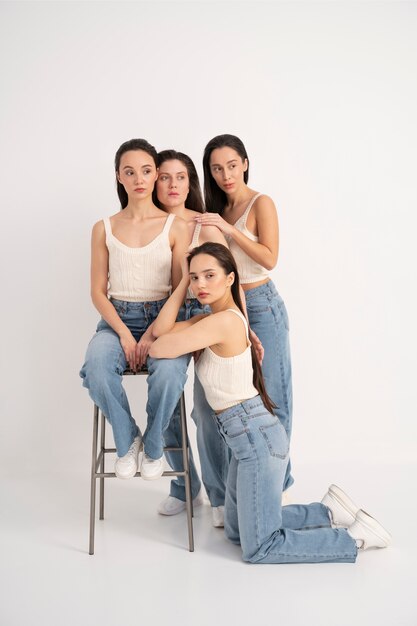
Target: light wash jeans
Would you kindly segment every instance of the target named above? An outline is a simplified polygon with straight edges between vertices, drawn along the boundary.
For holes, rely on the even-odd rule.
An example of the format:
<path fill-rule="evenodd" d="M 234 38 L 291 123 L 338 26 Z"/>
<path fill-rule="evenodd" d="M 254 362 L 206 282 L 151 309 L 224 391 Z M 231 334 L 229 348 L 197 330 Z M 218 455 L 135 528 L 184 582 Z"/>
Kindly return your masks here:
<path fill-rule="evenodd" d="M 292 377 L 289 338 L 289 327 L 288 316 L 285 306 L 272 281 L 265 284 L 245 291 L 247 311 L 250 325 L 262 343 L 265 351 L 262 368 L 267 392 L 277 408 L 273 411 L 281 421 L 290 439 L 292 420 Z M 213 431 L 214 413 L 206 399 L 204 391 L 197 377 L 195 375 L 194 388 L 194 407 L 191 415 L 197 426 L 197 442 L 201 466 L 202 478 L 212 507 L 225 504 L 226 482 L 230 455 L 223 441 L 219 440 L 217 433 Z M 171 483 L 171 495 L 185 501 L 184 480 L 180 477 Z M 284 489 L 288 488 L 294 481 L 291 475 L 291 465 L 289 460 L 286 470 Z M 186 319 L 201 312 L 197 300 L 190 311 L 186 310 Z M 179 418 L 177 414 L 167 432 L 179 431 Z M 175 470 L 181 470 L 182 467 L 171 454 L 168 461 Z M 192 485 L 193 498 L 198 493 L 199 483 Z M 190 477 L 196 476 L 195 466 Z"/>
<path fill-rule="evenodd" d="M 85 362 L 80 372 L 84 385 L 89 391 L 90 396 L 107 418 L 112 427 L 118 457 L 124 456 L 135 438 L 140 432 L 138 427 L 132 416 L 126 394 L 122 384 L 122 376 L 127 364 L 119 337 L 102 318 L 88 347 Z M 148 398 L 146 409 L 148 418 L 145 432 L 143 436 L 145 453 L 155 460 L 163 455 L 163 434 L 177 405 L 187 378 L 186 372 L 191 355 L 185 355 L 174 359 L 153 359 L 148 357 L 147 363 L 149 374 L 147 378 L 148 388 Z M 121 319 L 131 331 L 137 341 L 156 318 L 166 299 L 158 301 L 148 302 L 127 302 L 112 299 L 112 303 Z"/>
<path fill-rule="evenodd" d="M 212 506 L 224 505 L 225 489 L 229 459 L 229 451 L 218 431 L 216 424 L 213 418 L 213 412 L 205 397 L 204 391 L 196 374 L 194 380 L 194 405 L 191 415 L 197 427 L 197 444 L 201 467 L 202 480 Z M 178 406 L 164 434 L 165 445 L 170 447 L 179 446 L 181 441 L 179 408 Z M 186 299 L 184 306 L 180 309 L 177 321 L 187 320 L 196 315 L 210 312 L 209 307 L 201 305 L 197 299 Z M 185 486 L 183 477 L 178 477 L 171 481 L 170 495 L 185 502 Z M 190 471 L 192 498 L 196 497 L 201 487 L 201 482 L 197 473 L 190 448 Z M 165 452 L 167 459 L 171 467 L 176 471 L 182 471 L 182 455 L 177 452 Z"/>
<path fill-rule="evenodd" d="M 288 462 L 289 444 L 286 432 L 279 419 L 266 410 L 259 395 L 216 415 L 219 431 L 232 452 L 227 481 L 225 507 L 225 534 L 233 543 L 242 545 L 243 561 L 255 563 L 355 562 L 357 553 L 356 541 L 343 529 L 331 529 L 328 507 L 320 503 L 281 506 L 281 496 Z"/>
<path fill-rule="evenodd" d="M 289 337 L 289 321 L 284 302 L 278 293 L 273 282 L 269 280 L 266 284 L 245 291 L 247 311 L 250 326 L 262 343 L 265 352 L 262 367 L 266 390 L 270 398 L 277 407 L 274 411 L 284 427 L 289 440 L 291 436 L 293 395 L 292 397 L 292 376 Z M 289 460 L 286 470 L 284 489 L 288 488 L 294 481 L 291 475 L 291 465 Z"/>

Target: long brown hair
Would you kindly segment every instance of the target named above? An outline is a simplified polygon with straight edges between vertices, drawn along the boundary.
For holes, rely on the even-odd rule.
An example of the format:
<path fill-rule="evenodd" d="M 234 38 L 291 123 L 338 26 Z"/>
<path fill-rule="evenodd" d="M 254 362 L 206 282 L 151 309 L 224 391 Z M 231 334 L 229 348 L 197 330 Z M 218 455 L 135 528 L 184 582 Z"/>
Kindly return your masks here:
<path fill-rule="evenodd" d="M 189 182 L 189 191 L 185 203 L 185 208 L 193 210 L 201 213 L 205 212 L 201 189 L 197 172 L 193 162 L 189 156 L 181 152 L 172 149 L 159 152 L 157 156 L 157 164 L 158 168 L 167 161 L 174 160 L 178 160 L 183 164 L 187 171 Z M 153 202 L 157 207 L 162 209 L 164 208 L 159 201 L 157 195 L 157 189 L 155 184 L 153 195 Z"/>
<path fill-rule="evenodd" d="M 236 136 L 228 134 L 223 134 L 215 137 L 209 141 L 205 148 L 203 159 L 204 183 L 204 196 L 206 211 L 216 213 L 222 214 L 227 203 L 227 197 L 224 191 L 218 186 L 211 173 L 210 162 L 211 153 L 216 149 L 225 147 L 229 147 L 236 151 L 244 163 L 247 159 L 247 168 L 243 175 L 244 181 L 247 184 L 249 176 L 249 158 L 245 147 L 241 139 Z"/>
<path fill-rule="evenodd" d="M 244 312 L 240 295 L 240 284 L 239 277 L 235 260 L 229 249 L 220 243 L 211 242 L 206 242 L 192 250 L 188 257 L 188 263 L 190 266 L 191 259 L 200 254 L 206 254 L 214 257 L 227 275 L 233 272 L 235 277 L 231 289 L 233 299 L 243 315 Z M 257 359 L 253 345 L 251 343 L 251 350 L 253 374 L 253 383 L 259 394 L 267 410 L 272 413 L 275 406 L 271 399 L 267 394 L 261 367 Z"/>
<path fill-rule="evenodd" d="M 117 176 L 120 166 L 121 157 L 125 152 L 139 150 L 146 152 L 153 160 L 157 169 L 157 153 L 155 148 L 148 142 L 145 139 L 137 138 L 124 142 L 118 149 L 115 156 L 115 164 L 116 180 L 117 192 L 121 205 L 121 209 L 127 208 L 128 202 L 128 195 L 123 185 L 118 181 Z"/>

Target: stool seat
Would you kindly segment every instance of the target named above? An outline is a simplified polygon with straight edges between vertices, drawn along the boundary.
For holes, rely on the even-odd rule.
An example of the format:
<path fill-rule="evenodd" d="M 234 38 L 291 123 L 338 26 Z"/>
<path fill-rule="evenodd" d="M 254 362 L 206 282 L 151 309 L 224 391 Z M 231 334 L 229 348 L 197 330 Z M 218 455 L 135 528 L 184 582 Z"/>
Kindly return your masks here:
<path fill-rule="evenodd" d="M 96 480 L 100 479 L 99 506 L 99 519 L 104 520 L 104 480 L 108 478 L 116 478 L 115 472 L 105 472 L 105 454 L 116 453 L 116 448 L 105 448 L 106 417 L 96 404 L 94 404 L 93 415 L 93 434 L 90 497 L 90 523 L 89 554 L 94 555 L 95 519 L 96 489 Z M 180 399 L 180 413 L 181 447 L 164 447 L 164 451 L 177 451 L 182 453 L 183 461 L 183 471 L 164 471 L 162 476 L 183 476 L 185 483 L 186 506 L 189 544 L 189 551 L 194 551 L 193 527 L 192 522 L 193 513 L 191 491 L 189 449 L 184 392 L 183 392 Z M 148 375 L 148 369 L 144 366 L 136 371 L 128 368 L 123 372 L 123 376 Z M 100 423 L 100 447 L 98 441 L 99 421 Z M 142 476 L 139 471 L 134 474 L 134 478 Z"/>

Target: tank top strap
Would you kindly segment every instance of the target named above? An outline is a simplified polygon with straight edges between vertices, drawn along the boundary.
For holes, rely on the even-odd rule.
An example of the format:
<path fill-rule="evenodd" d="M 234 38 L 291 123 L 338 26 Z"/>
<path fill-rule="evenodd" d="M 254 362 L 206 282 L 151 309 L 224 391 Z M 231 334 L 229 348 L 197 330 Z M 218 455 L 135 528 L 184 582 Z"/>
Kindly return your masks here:
<path fill-rule="evenodd" d="M 264 195 L 262 193 L 258 193 L 254 196 L 253 196 L 248 205 L 244 213 L 240 219 L 238 221 L 242 220 L 243 226 L 246 227 L 246 224 L 247 218 L 252 207 L 256 200 L 262 195 Z"/>
<path fill-rule="evenodd" d="M 175 218 L 175 215 L 173 214 L 169 214 L 164 225 L 164 227 L 162 231 L 161 230 L 161 234 L 167 235 Z"/>
<path fill-rule="evenodd" d="M 197 223 L 194 230 L 192 240 L 190 246 L 190 251 L 199 245 L 199 238 L 202 226 L 202 224 L 201 223 Z"/>
<path fill-rule="evenodd" d="M 228 311 L 232 312 L 238 316 L 243 322 L 245 326 L 247 338 L 249 342 L 249 330 L 248 323 L 244 315 L 239 311 L 235 309 L 229 308 L 225 310 Z"/>
<path fill-rule="evenodd" d="M 112 233 L 110 219 L 109 217 L 105 217 L 104 219 L 103 217 L 104 228 L 105 226 L 106 239 L 107 239 L 112 236 Z"/>

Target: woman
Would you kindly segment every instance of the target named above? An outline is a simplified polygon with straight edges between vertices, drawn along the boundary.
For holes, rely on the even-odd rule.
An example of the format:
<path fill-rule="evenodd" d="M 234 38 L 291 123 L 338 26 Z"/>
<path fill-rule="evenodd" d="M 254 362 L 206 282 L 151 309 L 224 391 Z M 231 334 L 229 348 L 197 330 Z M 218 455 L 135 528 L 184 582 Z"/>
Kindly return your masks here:
<path fill-rule="evenodd" d="M 92 301 L 102 318 L 88 347 L 85 362 L 80 373 L 93 401 L 99 406 L 111 424 L 117 451 L 115 473 L 120 478 L 132 478 L 138 469 L 138 457 L 142 442 L 141 433 L 132 416 L 125 392 L 122 386 L 122 375 L 127 365 L 134 370 L 139 369 L 147 362 L 149 373 L 148 380 L 147 427 L 143 436 L 144 450 L 141 467 L 142 478 L 150 480 L 158 478 L 163 474 L 163 434 L 174 411 L 185 383 L 188 360 L 186 356 L 173 360 L 156 361 L 147 358 L 153 339 L 152 326 L 168 295 L 178 284 L 181 276 L 180 261 L 187 249 L 188 228 L 182 220 L 159 209 L 151 199 L 158 173 L 156 149 L 143 139 L 133 139 L 121 145 L 116 154 L 115 165 L 117 188 L 121 209 L 118 213 L 95 224 L 92 234 L 91 283 Z"/>
<path fill-rule="evenodd" d="M 239 279 L 236 264 L 229 250 L 220 244 L 206 243 L 192 251 L 183 267 L 183 276 L 177 288 L 163 307 L 152 331 L 158 339 L 151 346 L 150 355 L 157 358 L 175 358 L 186 352 L 204 349 L 196 367 L 207 398 L 214 412 L 219 431 L 232 452 L 227 481 L 224 524 L 226 536 L 234 543 L 242 546 L 243 560 L 254 563 L 337 562 L 355 562 L 358 548 L 386 547 L 391 537 L 376 520 L 357 508 L 341 489 L 331 486 L 326 497 L 327 506 L 321 503 L 281 507 L 281 498 L 286 472 L 289 446 L 287 434 L 280 421 L 273 412 L 273 404 L 266 392 L 261 370 L 249 340 L 248 328 L 239 293 Z M 188 321 L 175 322 L 191 279 L 192 290 L 200 302 L 210 306 L 212 314 L 195 316 Z M 348 528 L 332 528 L 331 521 L 343 523 L 348 519 Z"/>
<path fill-rule="evenodd" d="M 274 412 L 279 418 L 290 440 L 292 416 L 292 384 L 288 316 L 284 303 L 269 276 L 269 272 L 277 264 L 279 243 L 278 222 L 276 209 L 272 199 L 248 187 L 249 161 L 245 146 L 238 137 L 226 134 L 215 137 L 206 146 L 203 159 L 205 202 L 208 213 L 197 217 L 196 221 L 204 225 L 215 226 L 223 232 L 237 264 L 240 279 L 245 295 L 249 325 L 259 338 L 265 350 L 262 366 L 267 393 L 275 405 Z M 284 491 L 293 483 L 290 465 L 288 462 L 284 484 Z"/>
<path fill-rule="evenodd" d="M 186 154 L 173 150 L 166 150 L 158 153 L 158 168 L 159 172 L 154 193 L 154 203 L 163 210 L 184 220 L 188 228 L 187 245 L 189 250 L 203 243 L 209 241 L 227 244 L 224 237 L 217 227 L 197 225 L 194 219 L 204 212 L 204 207 L 197 172 L 193 162 Z M 218 526 L 223 525 L 223 517 L 221 508 L 224 504 L 225 486 L 228 464 L 228 453 L 224 441 L 220 436 L 213 420 L 204 418 L 212 413 L 196 375 L 194 382 L 194 407 L 191 415 L 197 427 L 197 441 L 203 482 L 212 508 L 213 525 Z M 170 495 L 162 501 L 158 508 L 159 513 L 165 515 L 175 515 L 185 509 L 185 487 L 183 477 L 171 481 Z M 209 312 L 209 308 L 199 303 L 192 293 L 188 292 L 184 303 L 179 312 L 178 320 L 187 320 L 204 312 Z M 180 434 L 179 412 L 178 407 L 165 433 L 165 444 L 169 447 L 179 446 Z M 190 461 L 191 487 L 194 506 L 202 504 L 201 484 L 191 455 Z M 166 455 L 173 470 L 182 470 L 182 460 L 180 454 L 167 451 Z"/>

